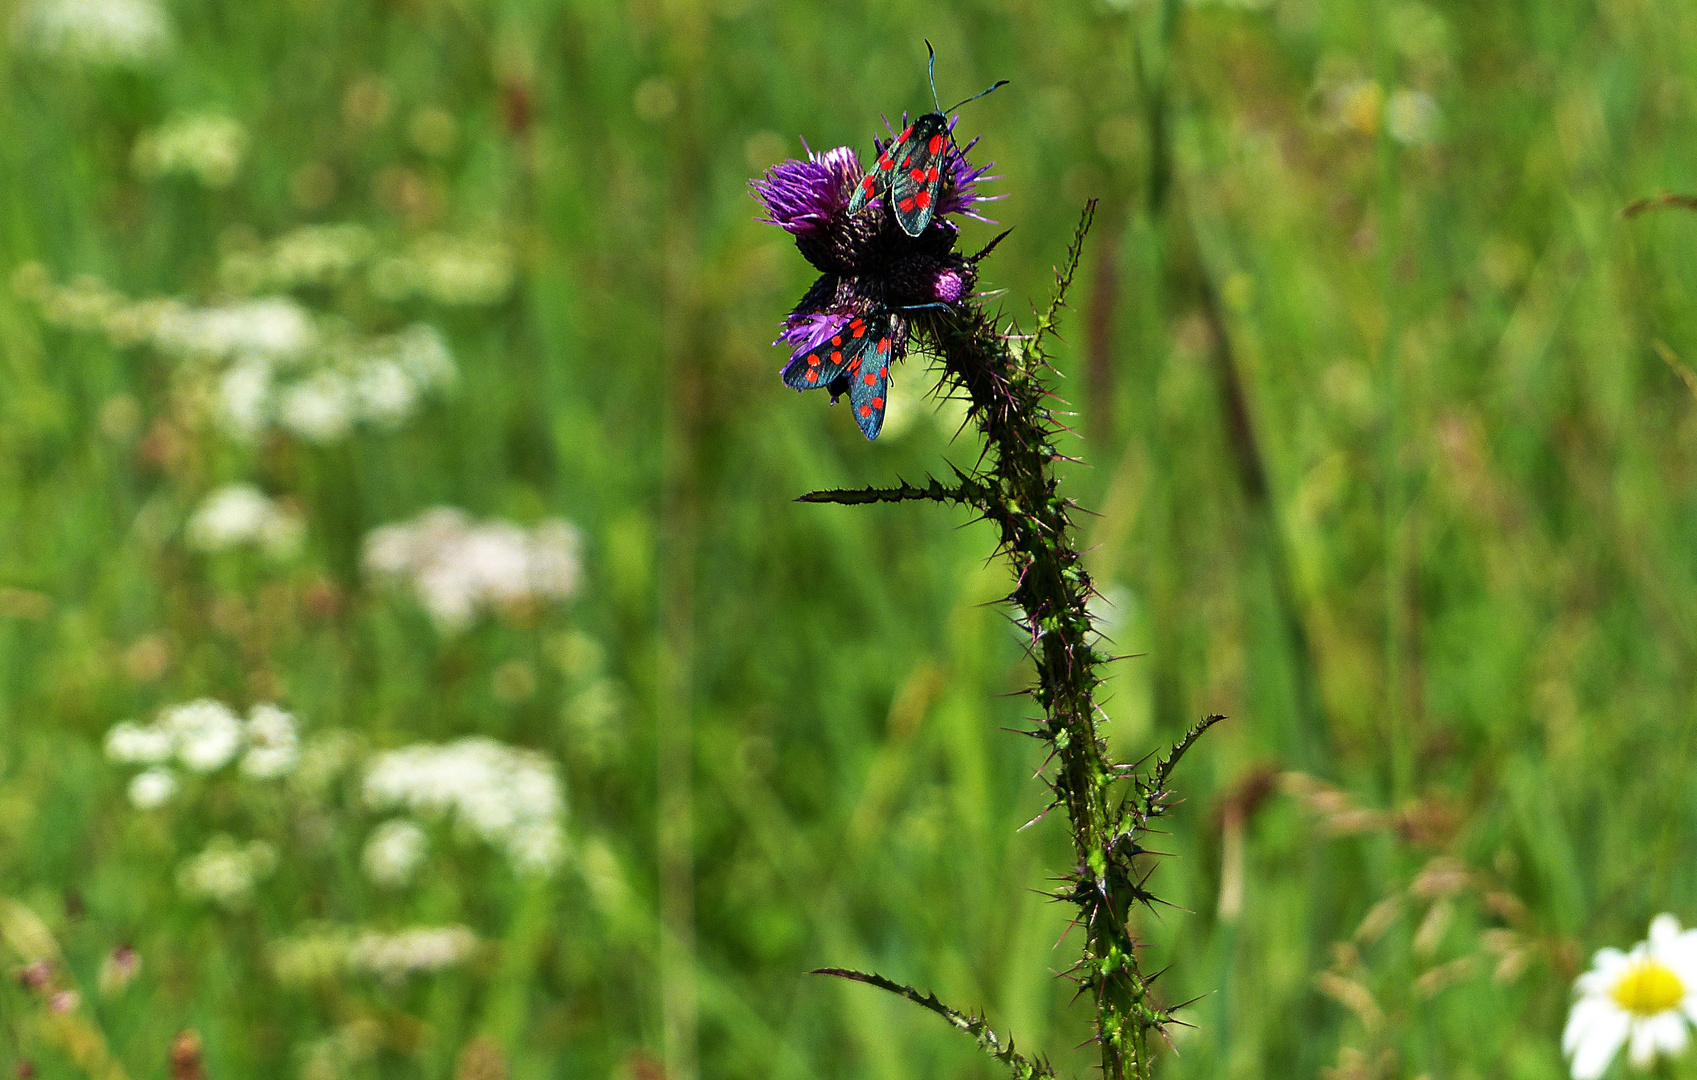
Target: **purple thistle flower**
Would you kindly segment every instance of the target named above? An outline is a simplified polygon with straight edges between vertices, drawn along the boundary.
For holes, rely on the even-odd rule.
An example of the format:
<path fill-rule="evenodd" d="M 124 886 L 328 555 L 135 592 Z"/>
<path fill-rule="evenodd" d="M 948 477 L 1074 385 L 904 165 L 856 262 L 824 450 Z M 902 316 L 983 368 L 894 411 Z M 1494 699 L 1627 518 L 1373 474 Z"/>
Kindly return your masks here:
<path fill-rule="evenodd" d="M 776 225 L 797 236 L 817 234 L 828 228 L 833 221 L 844 214 L 855 186 L 865 173 L 852 147 L 840 147 L 821 154 L 808 150 L 807 160 L 787 160 L 769 169 L 763 177 L 749 181 L 755 196 L 768 213 L 761 221 Z"/>
<path fill-rule="evenodd" d="M 974 208 L 987 198 L 977 188 L 988 176 L 988 166 L 974 167 L 966 156 L 975 142 L 933 155 L 942 179 L 935 189 L 936 210 L 918 236 L 907 233 L 886 196 L 859 202 L 853 215 L 848 210 L 867 175 L 854 148 L 842 147 L 820 153 L 808 147 L 806 159 L 783 161 L 749 183 L 764 213 L 759 219 L 791 233 L 800 252 L 822 273 L 787 318 L 775 343 L 792 350 L 781 374 L 786 384 L 796 389 L 826 388 L 834 399 L 852 391 L 857 421 L 869 439 L 881 430 L 890 366 L 905 354 L 916 310 L 957 304 L 969 296 L 977 279 L 975 262 L 955 251 L 960 228 L 945 215 L 957 214 L 987 221 Z M 879 155 L 890 145 L 874 141 Z"/>

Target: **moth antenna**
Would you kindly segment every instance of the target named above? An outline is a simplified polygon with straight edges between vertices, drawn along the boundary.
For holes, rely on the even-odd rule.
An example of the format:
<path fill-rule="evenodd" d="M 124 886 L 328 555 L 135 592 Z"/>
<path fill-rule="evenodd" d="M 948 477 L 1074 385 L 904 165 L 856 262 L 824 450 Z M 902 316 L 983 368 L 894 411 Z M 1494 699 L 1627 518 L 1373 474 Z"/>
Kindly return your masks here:
<path fill-rule="evenodd" d="M 1001 87 L 1009 84 L 1009 80 L 999 80 L 988 88 L 952 106 L 943 112 L 951 112 L 963 105 L 983 97 Z"/>
<path fill-rule="evenodd" d="M 926 39 L 928 54 L 928 76 L 933 94 L 934 104 L 938 105 L 938 111 L 942 112 L 937 94 L 934 74 L 935 62 L 935 53 L 928 39 Z"/>

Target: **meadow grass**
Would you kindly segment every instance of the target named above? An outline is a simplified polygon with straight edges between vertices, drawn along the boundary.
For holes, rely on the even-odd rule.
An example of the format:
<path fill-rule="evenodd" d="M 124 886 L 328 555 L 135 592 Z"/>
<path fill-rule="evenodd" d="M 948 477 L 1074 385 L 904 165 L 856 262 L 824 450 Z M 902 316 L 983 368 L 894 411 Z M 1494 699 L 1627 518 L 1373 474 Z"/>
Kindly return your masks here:
<path fill-rule="evenodd" d="M 1678 372 L 1697 363 L 1697 218 L 1675 210 L 1622 219 L 1633 198 L 1696 186 L 1697 20 L 1676 0 L 1575 3 L 849 3 L 289 0 L 272 6 L 172 0 L 168 49 L 125 65 L 64 58 L 21 32 L 0 58 L 0 355 L 0 889 L 7 972 L 51 941 L 82 1001 L 63 1013 L 11 977 L 0 989 L 0 1046 L 45 1077 L 165 1075 L 175 1032 L 197 1030 L 209 1076 L 609 1076 L 910 1077 L 994 1075 L 968 1042 L 904 1001 L 801 973 L 823 965 L 871 969 L 976 1009 L 1073 1075 L 1096 1060 L 1069 982 L 1065 911 L 1041 895 L 1072 859 L 1064 825 L 1045 819 L 1036 744 L 1014 736 L 1030 674 L 989 527 L 947 508 L 796 506 L 800 492 L 918 478 L 979 454 L 917 355 L 895 374 L 900 421 L 868 445 L 842 411 L 783 391 L 771 338 L 807 270 L 746 197 L 747 178 L 809 143 L 869 148 L 884 115 L 927 106 L 921 37 L 936 43 L 944 97 L 1010 78 L 961 121 L 1004 177 L 992 215 L 1015 230 L 983 270 L 1015 319 L 1043 300 L 1083 200 L 1103 200 L 1057 357 L 1090 467 L 1069 469 L 1115 654 L 1105 704 L 1114 752 L 1139 758 L 1214 711 L 1229 716 L 1186 760 L 1160 882 L 1174 909 L 1138 922 L 1170 1002 L 1197 998 L 1158 1068 L 1166 1076 L 1557 1077 L 1569 985 L 1595 947 L 1630 944 L 1659 910 L 1696 920 L 1697 401 Z M 350 222 L 390 254 L 436 234 L 504 245 L 516 276 L 493 301 L 374 290 L 364 272 L 291 290 L 308 310 L 370 337 L 426 322 L 448 342 L 459 376 L 395 427 L 367 423 L 322 444 L 275 427 L 245 442 L 206 420 L 207 372 L 44 307 L 42 293 L 89 275 L 132 300 L 267 295 L 220 270 L 304 224 Z M 198 697 L 287 706 L 311 746 L 373 750 L 480 734 L 545 753 L 565 783 L 567 850 L 555 873 L 524 876 L 496 851 L 433 824 L 430 869 L 406 889 L 379 889 L 359 866 L 375 812 L 347 763 L 319 783 L 188 776 L 173 803 L 139 811 L 101 747 L 110 727 Z M 584 575 L 575 596 L 440 627 L 408 592 L 361 567 L 363 537 L 438 504 L 527 524 L 561 516 L 582 530 Z M 279 942 L 424 924 L 468 926 L 482 942 L 472 960 L 435 975 L 283 977 Z M 195 550 L 183 528 L 209 491 L 251 481 L 306 523 L 295 555 Z M 192 113 L 234 118 L 247 136 L 232 174 L 148 170 L 137 141 Z M 178 869 L 221 834 L 270 844 L 277 868 L 230 906 L 185 894 Z M 142 958 L 130 983 L 100 973 L 123 944 Z"/>

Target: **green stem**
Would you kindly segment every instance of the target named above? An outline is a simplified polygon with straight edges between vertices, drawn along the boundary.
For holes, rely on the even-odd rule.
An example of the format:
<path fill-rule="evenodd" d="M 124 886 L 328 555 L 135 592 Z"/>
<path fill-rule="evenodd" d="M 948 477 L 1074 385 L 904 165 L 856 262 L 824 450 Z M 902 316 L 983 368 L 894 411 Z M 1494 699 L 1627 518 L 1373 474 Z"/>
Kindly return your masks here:
<path fill-rule="evenodd" d="M 1073 540 L 1072 504 L 1059 494 L 1055 463 L 1060 460 L 1043 344 L 1054 326 L 1096 206 L 1094 200 L 1087 207 L 1058 279 L 1057 295 L 1030 338 L 1008 337 L 983 308 L 964 306 L 930 315 L 921 322 L 943 363 L 946 379 L 966 394 L 986 444 L 986 466 L 976 479 L 983 514 L 1000 529 L 1000 548 L 1012 564 L 1018 583 L 1010 599 L 1019 607 L 1032 638 L 1038 685 L 1031 691 L 1045 713 L 1041 735 L 1052 747 L 1055 768 L 1050 780 L 1056 804 L 1067 811 L 1077 861 L 1060 896 L 1074 904 L 1086 943 L 1072 976 L 1094 1000 L 1103 1074 L 1108 1080 L 1149 1077 L 1151 1034 L 1159 1034 L 1171 1014 L 1157 1003 L 1140 968 L 1130 919 L 1133 906 L 1155 902 L 1143 888 L 1142 839 L 1148 819 L 1163 812 L 1171 767 L 1211 720 L 1199 726 L 1147 775 L 1111 761 L 1097 727 L 1096 666 L 1102 659 L 1090 643 L 1091 619 L 1085 607 L 1094 590 Z M 1135 793 L 1115 792 L 1129 782 Z"/>

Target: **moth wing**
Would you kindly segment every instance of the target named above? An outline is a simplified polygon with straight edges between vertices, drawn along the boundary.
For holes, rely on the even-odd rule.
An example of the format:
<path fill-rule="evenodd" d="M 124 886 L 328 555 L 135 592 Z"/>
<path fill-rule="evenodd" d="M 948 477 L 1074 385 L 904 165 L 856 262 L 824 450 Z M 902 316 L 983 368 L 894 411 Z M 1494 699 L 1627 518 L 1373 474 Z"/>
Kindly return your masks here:
<path fill-rule="evenodd" d="M 825 387 L 847 373 L 856 356 L 864 347 L 864 342 L 871 332 L 865 319 L 856 317 L 846 321 L 828 338 L 815 347 L 796 350 L 782 372 L 782 379 L 786 386 L 799 391 Z"/>
<path fill-rule="evenodd" d="M 923 233 L 933 215 L 941 187 L 942 164 L 949 145 L 946 126 L 940 119 L 935 125 L 922 122 L 916 125 L 912 136 L 901 144 L 895 157 L 894 175 L 890 185 L 892 206 L 899 224 L 908 235 L 916 237 Z"/>
<path fill-rule="evenodd" d="M 858 364 L 849 371 L 849 396 L 855 420 L 867 440 L 876 439 L 884 423 L 890 380 L 890 362 L 896 358 L 896 343 L 889 316 L 881 315 L 869 320 L 866 343 L 857 357 Z"/>
<path fill-rule="evenodd" d="M 895 175 L 897 162 L 910 155 L 919 144 L 921 136 L 916 133 L 917 125 L 909 125 L 884 148 L 857 187 L 849 202 L 848 214 L 859 213 L 868 203 L 874 203 L 888 195 Z"/>

